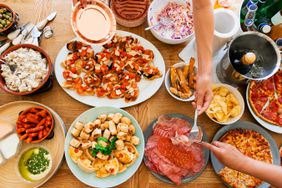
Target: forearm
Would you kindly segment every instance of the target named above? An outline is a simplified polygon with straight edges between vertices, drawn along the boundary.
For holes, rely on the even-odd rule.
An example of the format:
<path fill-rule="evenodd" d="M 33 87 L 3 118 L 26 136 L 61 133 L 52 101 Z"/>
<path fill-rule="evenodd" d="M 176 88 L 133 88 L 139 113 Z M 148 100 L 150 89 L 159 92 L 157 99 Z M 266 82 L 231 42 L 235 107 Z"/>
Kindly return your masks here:
<path fill-rule="evenodd" d="M 199 67 L 198 72 L 199 75 L 207 75 L 211 76 L 212 64 L 211 66 L 212 60 L 212 50 L 214 31 L 214 22 L 212 5 L 210 0 L 193 0 L 193 11 L 194 25 L 196 40 L 197 49 L 198 63 Z"/>
<path fill-rule="evenodd" d="M 237 170 L 247 174 L 251 175 L 260 179 L 267 182 L 276 187 L 282 187 L 282 167 L 269 164 L 259 161 L 246 157 L 244 160 L 244 165 L 242 165 L 240 169 L 237 169 Z"/>

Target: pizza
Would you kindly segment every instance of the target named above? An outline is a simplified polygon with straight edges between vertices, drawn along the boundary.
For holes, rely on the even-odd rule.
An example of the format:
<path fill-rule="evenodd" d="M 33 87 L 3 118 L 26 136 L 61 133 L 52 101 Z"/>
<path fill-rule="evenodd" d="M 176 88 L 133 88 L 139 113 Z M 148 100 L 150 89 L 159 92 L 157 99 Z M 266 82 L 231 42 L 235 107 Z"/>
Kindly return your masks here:
<path fill-rule="evenodd" d="M 256 160 L 262 161 L 268 163 L 272 163 L 272 158 L 270 146 L 267 140 L 259 133 L 255 131 L 251 130 L 243 129 L 239 128 L 239 129 L 230 130 L 224 135 L 220 139 L 220 141 L 234 146 L 243 154 Z M 261 184 L 262 182 L 261 180 L 251 176 L 226 167 L 222 168 L 219 173 L 219 174 L 223 181 L 235 188 L 250 187 L 255 187 Z"/>
<path fill-rule="evenodd" d="M 256 115 L 263 120 L 267 122 L 278 126 L 282 126 L 282 70 L 279 70 L 276 74 L 268 79 L 261 81 L 251 81 L 248 95 L 248 99 L 251 106 L 251 107 Z"/>

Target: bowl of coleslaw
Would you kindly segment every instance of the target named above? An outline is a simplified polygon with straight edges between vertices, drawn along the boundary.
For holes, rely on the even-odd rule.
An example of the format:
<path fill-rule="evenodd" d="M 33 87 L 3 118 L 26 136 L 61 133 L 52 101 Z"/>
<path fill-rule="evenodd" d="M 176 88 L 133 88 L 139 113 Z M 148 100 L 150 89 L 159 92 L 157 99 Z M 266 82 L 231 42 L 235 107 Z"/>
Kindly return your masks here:
<path fill-rule="evenodd" d="M 194 26 L 192 12 L 192 5 L 190 0 L 154 0 L 149 7 L 147 19 L 149 27 L 155 25 L 157 25 L 150 29 L 153 35 L 159 40 L 165 43 L 170 44 L 178 44 L 186 42 L 192 39 L 194 35 Z M 163 25 L 161 19 L 170 20 Z"/>

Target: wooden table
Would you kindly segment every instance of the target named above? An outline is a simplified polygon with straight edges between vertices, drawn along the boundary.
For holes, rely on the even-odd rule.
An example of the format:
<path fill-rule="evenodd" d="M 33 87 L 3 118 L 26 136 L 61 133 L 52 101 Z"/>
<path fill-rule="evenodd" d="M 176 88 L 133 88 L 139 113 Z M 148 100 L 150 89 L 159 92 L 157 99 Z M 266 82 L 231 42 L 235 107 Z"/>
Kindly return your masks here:
<path fill-rule="evenodd" d="M 25 23 L 28 21 L 35 23 L 46 17 L 51 11 L 57 11 L 57 17 L 50 25 L 54 30 L 54 36 L 50 39 L 43 39 L 41 43 L 42 48 L 46 50 L 51 57 L 52 61 L 54 62 L 58 52 L 68 41 L 75 37 L 72 31 L 70 23 L 71 7 L 71 0 L 5 0 L 1 2 L 8 4 L 20 15 L 20 23 Z M 31 96 L 14 96 L 0 91 L 0 105 L 19 100 L 28 100 L 40 102 L 54 109 L 62 118 L 67 128 L 71 125 L 72 121 L 80 114 L 91 107 L 78 102 L 65 93 L 53 77 L 53 88 L 47 92 Z M 170 113 L 181 113 L 193 118 L 194 111 L 191 104 L 177 101 L 170 96 L 166 91 L 163 84 L 161 89 L 150 99 L 143 103 L 130 108 L 124 109 L 135 117 L 144 131 L 148 124 L 160 115 Z M 150 41 L 159 49 L 165 60 L 166 68 L 179 61 L 178 57 L 178 53 L 183 49 L 185 45 L 167 45 L 155 39 L 149 31 L 145 32 L 144 29 L 147 24 L 145 22 L 142 26 L 130 29 L 118 26 L 118 29 L 128 31 L 139 35 Z M 126 182 L 119 186 L 121 188 L 151 188 L 174 187 L 157 180 L 148 170 L 143 163 L 134 176 Z M 65 161 L 56 174 L 42 187 L 68 187 L 75 188 L 88 187 L 73 176 Z M 179 187 L 194 187 L 219 188 L 224 186 L 214 172 L 210 162 L 202 175 L 192 182 Z M 205 115 L 199 116 L 199 122 L 205 129 L 210 140 L 221 126 L 214 123 Z M 241 120 L 256 122 L 247 109 L 245 109 L 245 113 Z M 282 145 L 282 136 L 275 133 L 269 132 L 276 141 L 278 146 Z"/>

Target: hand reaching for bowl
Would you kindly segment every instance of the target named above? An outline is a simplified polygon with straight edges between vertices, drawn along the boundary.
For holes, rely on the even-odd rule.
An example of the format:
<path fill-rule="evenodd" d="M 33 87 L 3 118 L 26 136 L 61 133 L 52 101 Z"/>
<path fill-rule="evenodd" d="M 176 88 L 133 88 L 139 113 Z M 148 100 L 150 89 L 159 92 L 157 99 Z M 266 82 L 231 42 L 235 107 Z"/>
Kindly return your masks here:
<path fill-rule="evenodd" d="M 195 101 L 195 102 L 192 103 L 194 107 L 195 108 L 199 111 L 198 112 L 199 115 L 203 113 L 208 108 L 210 103 L 212 100 L 212 94 L 213 96 L 212 89 L 212 85 L 211 87 L 212 82 L 212 78 L 206 74 L 202 75 L 198 74 L 196 81 Z"/>

